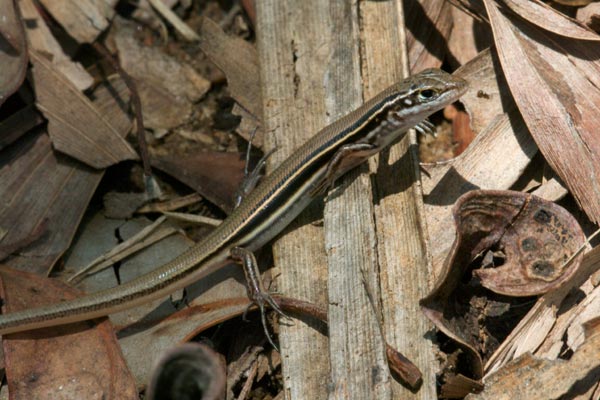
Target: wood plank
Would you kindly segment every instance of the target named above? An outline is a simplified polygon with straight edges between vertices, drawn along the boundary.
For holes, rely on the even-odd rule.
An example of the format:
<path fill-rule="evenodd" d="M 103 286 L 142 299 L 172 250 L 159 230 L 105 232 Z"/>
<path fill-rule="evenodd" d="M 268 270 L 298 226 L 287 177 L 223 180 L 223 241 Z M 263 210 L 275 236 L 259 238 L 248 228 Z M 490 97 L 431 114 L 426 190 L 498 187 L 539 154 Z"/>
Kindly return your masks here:
<path fill-rule="evenodd" d="M 431 270 L 430 257 L 426 248 L 427 239 L 424 228 L 423 202 L 421 190 L 415 136 L 411 135 L 380 156 L 378 164 L 370 162 L 371 170 L 375 173 L 375 194 L 374 198 L 381 290 L 385 336 L 388 343 L 400 351 L 418 366 L 423 374 L 423 384 L 416 394 L 394 381 L 392 385 L 393 398 L 412 399 L 436 399 L 435 380 L 436 362 L 431 341 L 426 339 L 432 326 L 420 310 L 417 302 L 428 293 L 428 278 Z M 360 2 L 363 31 L 370 34 L 364 38 L 363 77 L 366 90 L 365 98 L 369 97 L 390 84 L 408 75 L 408 69 L 403 2 Z M 416 2 L 404 2 L 414 7 L 419 6 Z"/>
<path fill-rule="evenodd" d="M 366 163 L 337 182 L 338 187 L 330 193 L 325 204 L 324 218 L 325 242 L 329 274 L 328 284 L 329 294 L 328 309 L 331 369 L 329 399 L 361 398 L 390 399 L 392 394 L 390 383 L 391 378 L 385 355 L 385 344 L 378 319 L 379 308 L 375 310 L 369 299 L 365 283 L 374 299 L 379 299 L 378 271 L 373 197 Z M 360 45 L 359 8 L 349 2 L 334 1 L 330 3 L 331 31 L 334 36 L 326 79 L 326 101 L 330 123 L 359 106 L 363 101 L 360 59 Z M 368 35 L 363 40 L 370 41 Z"/>

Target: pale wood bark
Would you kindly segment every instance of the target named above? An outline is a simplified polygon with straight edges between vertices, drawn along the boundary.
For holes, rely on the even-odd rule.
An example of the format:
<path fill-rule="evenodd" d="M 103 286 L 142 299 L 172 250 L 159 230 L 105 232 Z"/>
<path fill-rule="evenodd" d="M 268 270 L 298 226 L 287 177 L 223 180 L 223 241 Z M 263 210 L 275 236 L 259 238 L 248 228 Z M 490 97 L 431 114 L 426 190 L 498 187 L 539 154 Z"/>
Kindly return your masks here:
<path fill-rule="evenodd" d="M 429 291 L 429 278 L 431 270 L 430 256 L 426 247 L 427 240 L 415 138 L 413 134 L 380 156 L 375 175 L 375 217 L 379 258 L 381 297 L 386 341 L 413 361 L 423 374 L 423 386 L 414 393 L 392 380 L 393 398 L 412 399 L 436 399 L 435 374 L 437 366 L 430 337 L 432 325 L 420 311 L 419 302 Z M 366 90 L 365 97 L 369 97 L 394 82 L 409 75 L 402 1 L 390 2 L 361 2 L 361 14 L 364 32 L 369 34 L 363 38 L 363 77 Z M 376 165 L 372 162 L 371 169 Z"/>
<path fill-rule="evenodd" d="M 277 165 L 307 139 L 327 124 L 323 79 L 328 62 L 331 38 L 326 36 L 329 31 L 328 3 L 323 1 L 262 0 L 257 2 L 257 42 L 261 75 L 265 149 L 278 148 L 269 161 L 270 166 Z M 274 245 L 275 275 L 280 274 L 277 282 L 279 291 L 290 297 L 295 297 L 322 305 L 327 303 L 327 272 L 322 229 L 312 224 L 321 218 L 322 204 L 316 204 L 301 214 Z M 281 324 L 279 337 L 283 368 L 284 394 L 287 399 L 322 399 L 326 397 L 329 368 L 328 350 L 324 327 L 315 321 L 302 321 L 295 319 L 293 324 Z"/>
<path fill-rule="evenodd" d="M 342 400 L 350 398 L 365 399 L 371 398 L 382 399 L 391 398 L 390 374 L 385 355 L 385 344 L 378 319 L 378 309 L 374 309 L 369 299 L 366 287 L 372 292 L 373 298 L 378 299 L 379 288 L 377 275 L 378 271 L 373 199 L 367 164 L 337 181 L 339 186 L 331 192 L 325 204 L 324 222 L 329 278 L 328 282 L 329 296 L 328 312 L 331 368 L 329 398 Z M 331 122 L 363 103 L 360 57 L 360 20 L 358 2 L 337 2 L 333 0 L 330 7 L 331 26 L 330 30 L 334 36 L 327 80 L 327 103 Z"/>

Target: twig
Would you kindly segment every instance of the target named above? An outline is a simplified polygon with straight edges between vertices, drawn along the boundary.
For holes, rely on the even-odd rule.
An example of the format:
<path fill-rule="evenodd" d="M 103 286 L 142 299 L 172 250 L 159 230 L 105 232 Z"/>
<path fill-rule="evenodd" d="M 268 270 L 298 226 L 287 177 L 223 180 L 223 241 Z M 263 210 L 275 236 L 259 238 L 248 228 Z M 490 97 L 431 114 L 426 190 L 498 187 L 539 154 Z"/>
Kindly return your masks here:
<path fill-rule="evenodd" d="M 130 91 L 130 97 L 135 116 L 136 126 L 136 133 L 138 140 L 140 155 L 143 166 L 147 198 L 152 199 L 161 197 L 160 191 L 152 176 L 152 171 L 148 153 L 147 144 L 145 138 L 145 129 L 143 121 L 143 117 L 141 101 L 134 79 L 122 69 L 119 63 L 108 50 L 105 46 L 97 42 L 92 45 L 100 54 L 106 58 L 121 77 Z"/>
<path fill-rule="evenodd" d="M 150 4 L 154 7 L 156 11 L 160 14 L 188 41 L 199 41 L 200 37 L 168 7 L 160 0 L 148 0 Z"/>

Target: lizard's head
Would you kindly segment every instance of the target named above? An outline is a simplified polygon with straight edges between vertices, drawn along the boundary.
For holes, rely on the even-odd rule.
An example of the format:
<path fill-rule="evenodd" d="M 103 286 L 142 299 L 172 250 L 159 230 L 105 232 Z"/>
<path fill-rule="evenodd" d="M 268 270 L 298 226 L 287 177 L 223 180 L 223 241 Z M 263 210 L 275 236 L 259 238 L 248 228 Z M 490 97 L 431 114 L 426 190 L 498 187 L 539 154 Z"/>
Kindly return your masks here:
<path fill-rule="evenodd" d="M 400 84 L 402 87 L 397 89 L 399 94 L 395 100 L 393 111 L 397 116 L 405 121 L 416 123 L 447 105 L 457 100 L 466 92 L 468 85 L 466 81 L 438 69 L 427 69 L 414 75 Z"/>

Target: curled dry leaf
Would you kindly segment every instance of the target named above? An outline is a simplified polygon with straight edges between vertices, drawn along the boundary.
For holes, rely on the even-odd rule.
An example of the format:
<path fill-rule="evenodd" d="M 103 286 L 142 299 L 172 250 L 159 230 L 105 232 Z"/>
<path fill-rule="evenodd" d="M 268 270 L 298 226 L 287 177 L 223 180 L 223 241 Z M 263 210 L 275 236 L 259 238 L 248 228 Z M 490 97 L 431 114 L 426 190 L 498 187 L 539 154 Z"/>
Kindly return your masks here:
<path fill-rule="evenodd" d="M 0 64 L 1 68 L 0 79 L 0 105 L 13 93 L 18 89 L 24 79 L 28 60 L 25 35 L 19 16 L 18 11 L 13 0 L 0 0 L 0 14 L 2 18 L 0 26 Z"/>
<path fill-rule="evenodd" d="M 463 311 L 457 311 L 463 297 L 472 309 L 476 307 L 476 292 L 486 299 L 487 314 L 497 317 L 511 304 L 507 299 L 501 299 L 506 305 L 494 300 L 489 292 L 482 290 L 481 285 L 501 295 L 520 296 L 530 296 L 544 293 L 557 288 L 574 275 L 580 265 L 582 254 L 567 262 L 585 241 L 584 234 L 573 216 L 561 207 L 531 195 L 512 191 L 478 191 L 470 192 L 460 198 L 454 208 L 454 216 L 457 234 L 453 247 L 446 261 L 438 284 L 431 294 L 422 301 L 423 310 L 436 326 L 463 347 L 472 361 L 474 379 L 481 379 L 483 361 L 478 349 L 481 349 L 480 338 L 469 329 L 469 321 L 479 321 Z M 504 264 L 496 268 L 482 268 L 473 271 L 474 280 L 468 276 L 468 270 L 477 260 L 485 262 L 486 258 L 481 256 L 490 250 L 495 251 L 495 257 L 504 258 Z M 466 286 L 464 280 L 470 281 Z"/>
<path fill-rule="evenodd" d="M 161 357 L 154 370 L 148 389 L 147 397 L 149 400 L 195 398 L 209 400 L 216 400 L 225 398 L 226 376 L 224 358 L 206 345 L 195 343 L 188 343 L 169 350 Z"/>
<path fill-rule="evenodd" d="M 580 263 L 581 254 L 572 263 L 568 260 L 583 244 L 586 238 L 574 217 L 561 207 L 537 197 L 517 192 L 474 191 L 460 198 L 455 208 L 455 217 L 459 234 L 457 241 L 465 249 L 471 249 L 471 260 L 487 248 L 498 246 L 503 249 L 506 259 L 501 267 L 475 270 L 474 274 L 481 280 L 482 285 L 497 293 L 514 296 L 528 296 L 542 294 L 558 287 L 572 276 Z M 487 235 L 482 241 L 467 243 L 470 238 L 477 238 L 482 234 Z"/>

